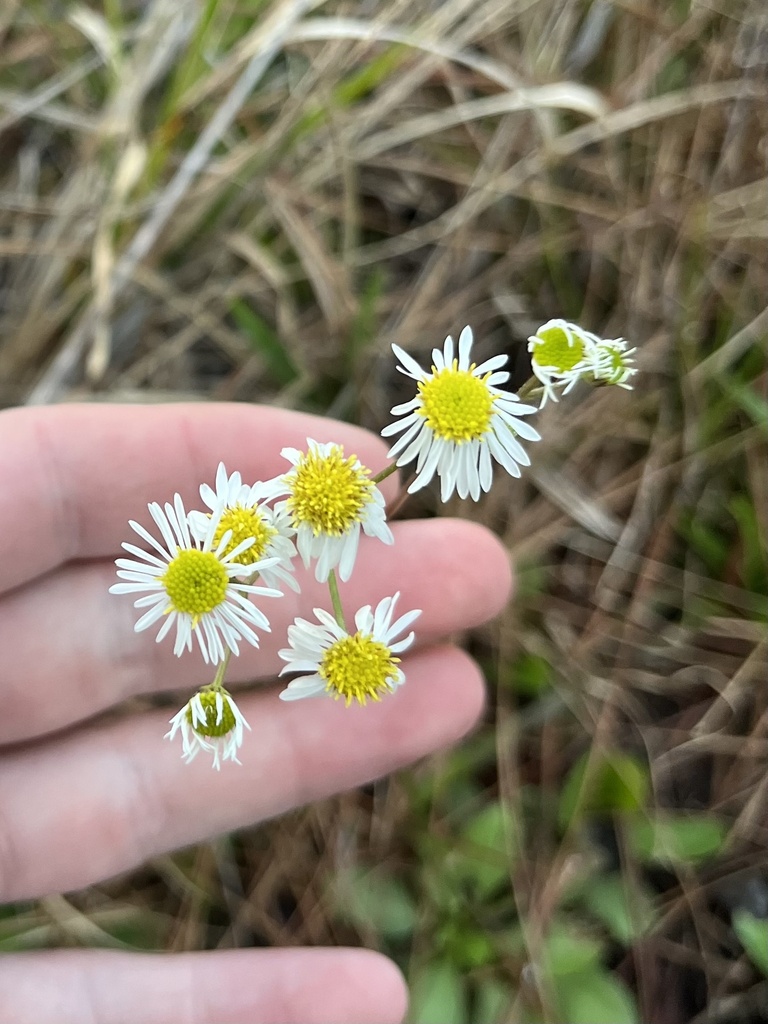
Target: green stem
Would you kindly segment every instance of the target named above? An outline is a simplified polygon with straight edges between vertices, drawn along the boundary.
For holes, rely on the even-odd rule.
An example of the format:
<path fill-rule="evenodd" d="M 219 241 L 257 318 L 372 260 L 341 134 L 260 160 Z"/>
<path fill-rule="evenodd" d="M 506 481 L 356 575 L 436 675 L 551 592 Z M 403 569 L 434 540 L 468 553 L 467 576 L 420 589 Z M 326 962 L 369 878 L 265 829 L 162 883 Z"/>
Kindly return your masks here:
<path fill-rule="evenodd" d="M 542 387 L 541 382 L 534 376 L 533 376 L 521 386 L 517 393 L 520 399 L 525 399 L 529 397 L 538 389 Z"/>
<path fill-rule="evenodd" d="M 230 649 L 227 649 L 223 660 L 218 667 L 213 681 L 210 688 L 214 690 L 219 690 L 223 689 L 223 682 L 232 653 Z"/>
<path fill-rule="evenodd" d="M 347 629 L 342 608 L 336 575 L 334 570 L 330 570 L 328 578 L 328 583 L 334 616 L 339 626 L 347 632 Z"/>
<path fill-rule="evenodd" d="M 397 465 L 395 461 L 370 479 L 374 484 L 378 484 L 397 471 Z"/>

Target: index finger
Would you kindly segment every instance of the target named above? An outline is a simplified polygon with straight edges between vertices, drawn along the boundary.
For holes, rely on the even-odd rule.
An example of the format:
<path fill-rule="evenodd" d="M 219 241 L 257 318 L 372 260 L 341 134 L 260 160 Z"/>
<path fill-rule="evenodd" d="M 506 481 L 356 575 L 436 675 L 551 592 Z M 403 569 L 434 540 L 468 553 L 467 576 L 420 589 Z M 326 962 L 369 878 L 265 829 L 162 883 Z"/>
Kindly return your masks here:
<path fill-rule="evenodd" d="M 237 404 L 181 403 L 149 406 L 77 405 L 7 410 L 0 413 L 0 590 L 13 588 L 69 560 L 108 556 L 118 552 L 121 541 L 128 538 L 128 518 L 141 519 L 149 501 L 165 502 L 178 490 L 188 507 L 195 507 L 201 482 L 213 482 L 219 460 L 251 482 L 270 478 L 289 467 L 279 453 L 284 446 L 304 448 L 308 436 L 320 442 L 336 441 L 375 473 L 385 465 L 387 447 L 381 439 L 359 427 L 288 410 Z"/>

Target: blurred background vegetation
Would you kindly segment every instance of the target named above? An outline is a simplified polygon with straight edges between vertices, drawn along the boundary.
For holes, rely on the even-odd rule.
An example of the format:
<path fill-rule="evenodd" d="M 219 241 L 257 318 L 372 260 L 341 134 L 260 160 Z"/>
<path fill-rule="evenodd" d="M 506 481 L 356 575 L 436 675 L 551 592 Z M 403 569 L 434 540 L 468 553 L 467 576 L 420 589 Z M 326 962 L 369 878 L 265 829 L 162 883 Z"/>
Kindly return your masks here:
<path fill-rule="evenodd" d="M 465 639 L 488 676 L 489 703 L 485 723 L 462 746 L 390 779 L 261 827 L 168 857 L 99 887 L 0 911 L 0 950 L 83 943 L 174 950 L 250 945 L 364 943 L 393 955 L 413 986 L 412 1024 L 632 1024 L 768 1023 L 768 677 L 766 660 L 768 456 L 768 12 L 764 0 L 223 0 L 5 0 L 0 11 L 0 402 L 223 400 L 266 402 L 331 414 L 380 430 L 402 393 L 388 346 L 394 340 L 420 357 L 469 322 L 481 357 L 508 351 L 517 385 L 529 377 L 525 338 L 552 315 L 639 346 L 636 391 L 583 389 L 541 414 L 535 464 L 520 482 L 500 477 L 479 507 L 454 501 L 447 511 L 480 519 L 503 538 L 519 572 L 516 598 L 499 621 Z M 431 493 L 405 505 L 406 516 L 443 513 Z"/>

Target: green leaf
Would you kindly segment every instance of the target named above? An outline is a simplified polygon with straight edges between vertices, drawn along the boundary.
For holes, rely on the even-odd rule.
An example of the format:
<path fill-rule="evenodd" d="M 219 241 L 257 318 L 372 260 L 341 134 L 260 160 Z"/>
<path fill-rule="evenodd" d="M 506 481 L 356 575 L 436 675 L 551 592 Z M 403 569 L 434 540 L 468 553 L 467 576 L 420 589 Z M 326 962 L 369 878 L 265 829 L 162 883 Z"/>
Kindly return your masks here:
<path fill-rule="evenodd" d="M 463 837 L 476 846 L 499 854 L 507 858 L 509 852 L 517 852 L 518 847 L 515 821 L 508 809 L 496 800 L 485 806 L 470 819 L 463 830 Z"/>
<path fill-rule="evenodd" d="M 642 860 L 672 865 L 705 860 L 714 856 L 720 852 L 727 838 L 727 829 L 720 820 L 706 814 L 676 815 L 666 813 L 653 819 L 642 818 L 628 823 L 628 838 L 635 855 Z"/>
<path fill-rule="evenodd" d="M 691 518 L 685 531 L 685 538 L 690 547 L 701 559 L 710 574 L 715 578 L 720 578 L 725 568 L 729 555 L 729 543 L 727 538 L 704 522 L 696 518 Z"/>
<path fill-rule="evenodd" d="M 494 801 L 485 806 L 468 821 L 461 834 L 462 842 L 449 855 L 449 865 L 452 871 L 480 897 L 487 897 L 502 886 L 509 886 L 510 861 L 519 853 L 519 842 L 515 822 L 510 812 L 498 802 Z"/>
<path fill-rule="evenodd" d="M 343 917 L 355 924 L 375 930 L 378 934 L 391 939 L 400 939 L 412 935 L 417 919 L 416 908 L 410 894 L 402 882 L 385 874 L 355 870 L 341 876 L 336 882 L 336 899 Z"/>
<path fill-rule="evenodd" d="M 466 926 L 458 930 L 452 952 L 454 961 L 457 966 L 467 971 L 472 971 L 476 968 L 495 963 L 499 957 L 492 933 L 476 928 Z"/>
<path fill-rule="evenodd" d="M 639 1024 L 639 1015 L 633 996 L 619 979 L 603 970 L 595 970 L 570 974 L 557 979 L 555 985 L 556 995 L 561 1017 L 568 1024 Z"/>
<path fill-rule="evenodd" d="M 462 974 L 450 963 L 438 961 L 425 966 L 417 973 L 411 986 L 411 1005 L 410 1018 L 411 1024 L 468 1024 L 468 1002 Z"/>
<path fill-rule="evenodd" d="M 738 525 L 742 551 L 741 558 L 741 576 L 745 585 L 759 593 L 765 593 L 766 573 L 768 569 L 768 557 L 765 544 L 763 527 L 754 504 L 746 495 L 738 494 L 731 498 L 728 507 Z"/>
<path fill-rule="evenodd" d="M 741 943 L 754 965 L 768 978 L 768 919 L 755 917 L 744 909 L 735 913 L 732 921 L 734 929 Z"/>
<path fill-rule="evenodd" d="M 536 697 L 552 687 L 552 670 L 546 659 L 538 655 L 522 654 L 510 667 L 505 675 L 514 691 L 526 697 Z"/>
<path fill-rule="evenodd" d="M 472 1024 L 502 1024 L 507 1018 L 509 1008 L 516 994 L 507 986 L 492 978 L 489 978 L 481 983 L 477 990 L 472 1013 Z"/>
<path fill-rule="evenodd" d="M 634 756 L 618 751 L 587 751 L 572 768 L 561 793 L 558 816 L 561 828 L 565 829 L 575 820 L 594 814 L 635 811 L 644 806 L 649 788 L 649 774 L 646 765 Z"/>
<path fill-rule="evenodd" d="M 743 383 L 726 383 L 726 390 L 729 395 L 753 421 L 756 426 L 760 429 L 764 436 L 768 436 L 768 401 L 760 394 L 756 385 Z"/>
<path fill-rule="evenodd" d="M 229 308 L 233 318 L 249 343 L 263 358 L 271 375 L 280 386 L 289 385 L 298 375 L 298 371 L 291 357 L 275 331 L 249 306 L 243 300 L 235 299 Z"/>
<path fill-rule="evenodd" d="M 656 916 L 651 898 L 647 892 L 637 889 L 630 891 L 626 882 L 618 873 L 613 875 L 592 877 L 579 894 L 579 901 L 591 914 L 605 925 L 612 937 L 622 944 L 627 946 L 647 932 L 652 925 Z"/>
<path fill-rule="evenodd" d="M 461 919 L 447 924 L 442 932 L 443 945 L 446 956 L 454 965 L 463 970 L 471 970 L 497 961 L 498 953 L 492 932 L 474 927 Z"/>
<path fill-rule="evenodd" d="M 546 975 L 554 978 L 573 973 L 580 973 L 589 968 L 595 967 L 602 959 L 604 945 L 601 940 L 565 922 L 555 921 L 551 926 L 545 940 L 542 952 L 542 968 Z"/>
<path fill-rule="evenodd" d="M 377 313 L 379 302 L 385 289 L 385 276 L 381 268 L 376 267 L 366 278 L 360 290 L 358 309 L 351 324 L 346 352 L 347 367 L 350 374 L 355 372 L 360 356 L 369 348 L 376 336 L 377 330 Z"/>

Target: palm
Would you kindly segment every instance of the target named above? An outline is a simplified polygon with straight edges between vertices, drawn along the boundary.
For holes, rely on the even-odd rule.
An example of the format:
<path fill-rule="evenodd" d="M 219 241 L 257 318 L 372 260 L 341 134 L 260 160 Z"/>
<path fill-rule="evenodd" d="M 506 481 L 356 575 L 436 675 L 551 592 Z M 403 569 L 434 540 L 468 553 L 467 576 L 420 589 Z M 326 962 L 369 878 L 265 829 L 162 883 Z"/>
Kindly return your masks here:
<path fill-rule="evenodd" d="M 0 647 L 6 654 L 0 678 L 0 902 L 83 887 L 170 849 L 276 815 L 294 806 L 364 783 L 455 739 L 471 726 L 483 703 L 479 671 L 463 653 L 447 645 L 419 650 L 406 658 L 407 686 L 375 707 L 347 709 L 322 699 L 285 706 L 270 687 L 237 699 L 252 728 L 241 753 L 243 765 L 216 774 L 202 759 L 184 766 L 177 748 L 161 741 L 170 714 L 165 710 L 88 722 L 95 715 L 135 694 L 178 690 L 183 700 L 211 675 L 199 657 L 174 658 L 171 647 L 134 633 L 132 603 L 106 595 L 129 517 L 141 520 L 148 500 L 166 500 L 177 489 L 193 508 L 198 485 L 212 478 L 219 458 L 255 480 L 281 471 L 280 447 L 304 444 L 306 436 L 339 441 L 375 470 L 383 467 L 386 449 L 377 438 L 349 426 L 282 411 L 238 406 L 174 406 L 141 408 L 92 406 L 10 411 L 0 414 Z M 0 1020 L 34 1024 L 130 1021 L 134 1024 L 241 1022 L 399 1021 L 404 1007 L 403 985 L 393 965 L 375 954 L 350 950 L 246 950 L 172 956 L 73 951 L 9 956 L 0 961 Z M 436 520 L 397 524 L 395 548 L 368 543 L 341 598 L 353 608 L 400 589 L 405 607 L 420 607 L 419 639 L 429 641 L 492 616 L 504 604 L 509 582 L 506 557 L 489 533 L 465 522 Z M 270 602 L 271 634 L 233 663 L 228 677 L 234 682 L 275 675 L 288 623 L 328 598 L 309 573 L 302 576 L 302 593 Z"/>

